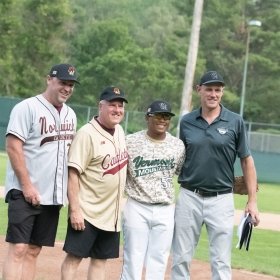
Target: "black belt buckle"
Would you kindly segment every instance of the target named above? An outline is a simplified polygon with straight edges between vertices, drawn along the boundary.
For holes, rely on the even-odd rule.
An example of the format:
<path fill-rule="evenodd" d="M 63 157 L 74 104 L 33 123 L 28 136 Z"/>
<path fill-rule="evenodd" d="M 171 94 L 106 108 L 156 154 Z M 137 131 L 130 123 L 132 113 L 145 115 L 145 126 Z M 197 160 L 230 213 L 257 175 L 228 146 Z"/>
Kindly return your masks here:
<path fill-rule="evenodd" d="M 191 190 L 195 193 L 196 193 L 202 197 L 212 197 L 224 194 L 227 194 L 232 192 L 232 190 L 219 191 L 215 192 L 210 192 L 197 189 L 193 189 L 195 190 Z"/>
<path fill-rule="evenodd" d="M 202 197 L 210 197 L 217 196 L 218 194 L 218 192 L 209 192 L 197 189 L 194 189 L 193 192 L 201 196 Z"/>
<path fill-rule="evenodd" d="M 199 195 L 202 197 L 212 197 L 224 194 L 232 193 L 232 189 L 230 189 L 222 191 L 217 191 L 213 192 L 209 191 L 205 191 L 197 188 L 192 187 L 189 185 L 185 183 L 184 183 L 180 186 Z"/>

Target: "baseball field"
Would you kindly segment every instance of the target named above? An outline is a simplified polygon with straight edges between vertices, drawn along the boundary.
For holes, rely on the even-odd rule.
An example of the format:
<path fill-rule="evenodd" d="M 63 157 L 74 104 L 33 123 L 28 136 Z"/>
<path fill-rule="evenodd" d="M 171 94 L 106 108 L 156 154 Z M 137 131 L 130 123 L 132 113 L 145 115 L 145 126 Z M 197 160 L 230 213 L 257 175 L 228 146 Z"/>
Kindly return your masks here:
<path fill-rule="evenodd" d="M 254 228 L 249 251 L 236 249 L 235 246 L 237 243 L 236 227 L 235 230 L 232 252 L 232 265 L 236 274 L 233 279 L 243 279 L 236 276 L 240 271 L 246 271 L 247 275 L 244 279 L 276 279 L 280 279 L 280 266 L 279 262 L 280 256 L 280 209 L 279 205 L 280 189 L 280 185 L 260 184 L 260 190 L 258 196 L 258 204 L 261 215 L 261 222 L 260 227 Z M 204 228 L 195 257 L 194 268 L 199 265 L 205 265 L 209 271 L 208 256 L 208 242 Z M 66 232 L 67 208 L 62 208 L 57 237 L 57 241 L 56 250 L 58 250 L 60 255 L 57 257 L 61 258 L 61 246 Z M 7 206 L 4 202 L 3 198 L 0 198 L 0 241 L 2 249 L 5 247 L 4 238 L 7 222 Z M 6 155 L 0 152 L 0 186 L 4 184 L 4 180 L 6 164 Z M 236 209 L 242 210 L 246 202 L 246 196 L 235 195 L 235 205 Z M 113 274 L 119 274 L 121 263 L 121 259 L 110 264 L 111 269 Z M 255 273 L 263 274 L 261 278 L 254 278 Z M 50 253 L 44 258 L 53 258 L 55 254 Z M 108 279 L 118 279 L 113 276 Z M 239 216 L 242 211 L 237 211 Z M 254 273 L 248 275 L 248 271 Z M 112 267 L 116 266 L 117 271 Z M 268 274 L 273 277 L 268 278 Z M 201 278 L 192 278 L 195 279 L 203 279 Z M 0 266 L 2 265 L 0 259 Z M 269 226 L 270 224 L 275 226 Z"/>

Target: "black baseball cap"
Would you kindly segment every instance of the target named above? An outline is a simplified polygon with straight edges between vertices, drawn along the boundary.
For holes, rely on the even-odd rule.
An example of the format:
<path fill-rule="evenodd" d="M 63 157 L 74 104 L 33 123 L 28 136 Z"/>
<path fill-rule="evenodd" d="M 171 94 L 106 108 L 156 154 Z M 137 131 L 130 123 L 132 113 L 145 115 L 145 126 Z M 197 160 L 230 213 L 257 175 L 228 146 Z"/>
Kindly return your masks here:
<path fill-rule="evenodd" d="M 120 88 L 112 86 L 108 86 L 110 87 L 105 88 L 100 95 L 100 101 L 103 100 L 110 101 L 114 100 L 119 99 L 127 103 L 128 103 L 127 98 L 126 100 L 124 92 L 120 89 Z"/>
<path fill-rule="evenodd" d="M 209 84 L 218 83 L 222 84 L 223 86 L 225 85 L 223 77 L 216 71 L 209 71 L 205 73 L 201 78 L 199 85 L 205 85 Z"/>
<path fill-rule="evenodd" d="M 69 64 L 57 64 L 52 67 L 49 74 L 50 77 L 55 77 L 59 79 L 59 80 L 72 81 L 76 82 L 76 83 L 80 84 L 77 78 L 77 73 L 76 69 L 73 65 Z"/>
<path fill-rule="evenodd" d="M 147 110 L 146 115 L 148 115 L 158 113 L 164 113 L 173 116 L 175 116 L 175 114 L 171 112 L 171 105 L 166 102 L 161 100 L 157 100 L 153 102 L 149 105 L 149 106 Z"/>

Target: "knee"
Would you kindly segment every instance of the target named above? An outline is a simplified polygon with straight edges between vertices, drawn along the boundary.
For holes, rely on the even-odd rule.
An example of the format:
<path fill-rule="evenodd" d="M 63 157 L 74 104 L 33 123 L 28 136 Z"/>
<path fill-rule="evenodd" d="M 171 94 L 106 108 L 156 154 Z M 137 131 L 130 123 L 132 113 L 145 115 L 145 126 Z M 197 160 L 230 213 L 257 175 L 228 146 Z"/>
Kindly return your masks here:
<path fill-rule="evenodd" d="M 27 249 L 26 255 L 31 258 L 37 258 L 39 254 L 41 251 L 42 247 L 34 245 L 29 245 Z"/>
<path fill-rule="evenodd" d="M 27 252 L 28 246 L 28 245 L 20 243 L 21 244 L 14 244 L 13 246 L 13 250 L 11 250 L 9 251 L 14 253 L 13 254 L 14 258 L 19 259 L 24 258 Z"/>
<path fill-rule="evenodd" d="M 106 259 L 91 259 L 91 265 L 97 269 L 105 269 L 105 268 L 107 261 Z"/>
<path fill-rule="evenodd" d="M 71 267 L 78 267 L 78 266 L 82 260 L 82 258 L 71 254 L 67 254 L 62 264 L 62 270 L 66 270 L 70 268 Z"/>

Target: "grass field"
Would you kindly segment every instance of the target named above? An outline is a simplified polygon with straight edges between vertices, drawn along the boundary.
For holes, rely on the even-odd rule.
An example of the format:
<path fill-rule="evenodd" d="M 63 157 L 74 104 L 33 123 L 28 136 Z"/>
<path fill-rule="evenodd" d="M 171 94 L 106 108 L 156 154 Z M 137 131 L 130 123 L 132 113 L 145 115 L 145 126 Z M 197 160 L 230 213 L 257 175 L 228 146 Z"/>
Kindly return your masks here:
<path fill-rule="evenodd" d="M 271 275 L 278 277 L 280 277 L 280 268 L 279 264 L 280 254 L 280 236 L 279 232 L 267 230 L 260 230 L 254 227 L 249 251 L 236 249 L 235 247 L 238 241 L 237 234 L 236 235 L 237 229 L 235 226 L 232 251 L 232 266 L 235 268 L 240 268 L 255 272 Z M 195 258 L 200 260 L 207 261 L 209 260 L 208 255 L 208 242 L 205 228 L 204 228 L 196 251 Z M 65 206 L 61 211 L 60 219 L 57 236 L 57 240 L 64 240 L 67 226 L 67 209 Z M 2 218 L 0 220 L 0 235 L 5 235 L 7 222 L 7 204 L 5 204 L 3 199 L 0 199 L 0 214 Z"/>
<path fill-rule="evenodd" d="M 5 181 L 6 166 L 7 162 L 7 155 L 5 153 L 1 153 L 0 151 L 0 186 L 3 186 Z"/>
<path fill-rule="evenodd" d="M 260 186 L 260 190 L 258 194 L 258 206 L 260 211 L 263 212 L 280 213 L 279 205 L 279 201 L 276 199 L 271 199 L 273 198 L 280 197 L 280 185 L 266 184 L 261 184 Z M 7 156 L 4 152 L 0 153 L 0 185 L 4 186 L 5 179 Z M 247 196 L 235 195 L 235 205 L 236 209 L 242 209 L 245 207 L 247 200 Z M 178 180 L 174 179 L 174 183 L 176 186 L 176 193 L 178 193 L 178 186 L 177 181 Z"/>
<path fill-rule="evenodd" d="M 280 236 L 279 232 L 266 230 L 260 230 L 254 227 L 253 231 L 249 251 L 247 251 L 244 249 L 240 250 L 235 247 L 238 241 L 237 235 L 236 234 L 237 230 L 235 226 L 234 233 L 232 252 L 232 267 L 246 270 L 275 276 L 280 278 L 280 267 L 279 263 L 280 257 Z M 195 258 L 201 260 L 208 261 L 208 242 L 205 228 L 204 228 L 196 251 Z"/>
<path fill-rule="evenodd" d="M 236 233 L 237 229 L 235 227 L 232 252 L 232 264 L 234 268 L 240 268 L 255 272 L 272 275 L 280 278 L 280 267 L 279 263 L 280 257 L 280 236 L 279 232 L 274 231 L 254 229 L 249 251 L 243 250 L 239 250 L 235 248 L 238 239 Z M 261 184 L 259 193 L 258 194 L 258 206 L 260 211 L 280 214 L 279 200 L 280 194 L 280 185 L 265 184 Z M 205 228 L 204 228 L 196 251 L 195 258 L 201 260 L 208 261 L 208 242 Z M 61 211 L 60 220 L 57 235 L 57 240 L 64 240 L 67 226 L 67 209 L 65 206 Z M 7 204 L 5 204 L 3 199 L 0 199 L 0 235 L 5 235 L 7 223 Z M 0 154 L 0 185 L 4 184 L 6 165 L 6 156 L 4 153 Z M 247 201 L 247 196 L 235 195 L 234 199 L 236 209 L 244 209 Z M 178 185 L 175 186 L 178 190 Z"/>

